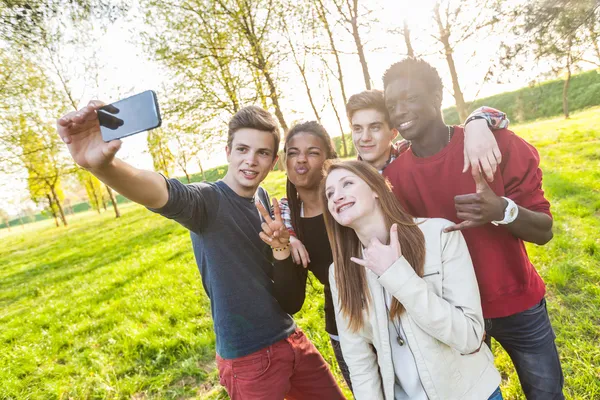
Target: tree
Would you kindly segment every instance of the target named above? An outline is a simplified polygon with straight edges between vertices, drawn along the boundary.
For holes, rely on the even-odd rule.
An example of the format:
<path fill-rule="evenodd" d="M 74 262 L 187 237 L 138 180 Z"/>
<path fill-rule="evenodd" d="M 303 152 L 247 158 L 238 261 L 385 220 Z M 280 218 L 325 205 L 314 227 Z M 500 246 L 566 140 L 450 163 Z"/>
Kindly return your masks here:
<path fill-rule="evenodd" d="M 600 3 L 595 0 L 537 0 L 527 2 L 515 10 L 513 17 L 513 32 L 519 40 L 515 45 L 516 50 L 511 54 L 512 58 L 521 51 L 532 49 L 535 59 L 549 61 L 555 74 L 564 71 L 565 75 L 562 98 L 563 104 L 563 113 L 565 118 L 569 118 L 568 94 L 573 70 L 580 62 L 584 60 L 588 51 L 597 49 L 597 42 L 596 23 L 600 7 Z"/>
<path fill-rule="evenodd" d="M 64 225 L 67 223 L 61 204 L 62 191 L 60 187 L 61 178 L 73 170 L 61 152 L 62 144 L 55 132 L 55 118 L 64 112 L 64 100 L 45 73 L 23 53 L 18 52 L 11 55 L 5 53 L 3 59 L 14 57 L 20 64 L 19 69 L 10 74 L 11 85 L 20 89 L 11 93 L 2 93 L 0 112 L 0 146 L 11 156 L 4 159 L 2 164 L 5 171 L 17 168 L 26 168 L 28 179 L 28 185 L 32 199 L 39 202 L 49 198 Z"/>
<path fill-rule="evenodd" d="M 335 6 L 344 23 L 344 27 L 348 33 L 352 36 L 357 52 L 362 69 L 365 86 L 367 90 L 371 90 L 371 77 L 369 71 L 364 49 L 364 45 L 359 32 L 360 25 L 363 15 L 359 15 L 359 0 L 332 0 Z"/>
<path fill-rule="evenodd" d="M 86 191 L 89 200 L 90 206 L 94 209 L 100 214 L 100 204 L 102 200 L 103 195 L 102 190 L 102 183 L 93 175 L 87 171 L 81 168 L 78 168 L 76 173 L 79 181 L 84 187 Z"/>
<path fill-rule="evenodd" d="M 158 128 L 148 132 L 147 138 L 148 150 L 152 158 L 154 169 L 168 177 L 172 174 L 175 164 L 175 158 L 169 146 L 169 141 L 170 139 L 166 131 L 162 128 Z"/>
<path fill-rule="evenodd" d="M 1 221 L 5 224 L 8 229 L 9 233 L 11 228 L 10 224 L 10 220 L 9 215 L 5 210 L 1 209 L 0 210 L 0 221 Z"/>
<path fill-rule="evenodd" d="M 496 10 L 493 2 L 489 0 L 473 1 L 468 2 L 463 0 L 447 0 L 436 2 L 433 9 L 433 18 L 436 24 L 438 33 L 432 37 L 442 45 L 442 53 L 447 63 L 451 77 L 455 102 L 460 119 L 464 121 L 468 116 L 468 112 L 459 80 L 458 74 L 454 59 L 454 51 L 457 45 L 466 42 L 476 34 L 482 35 L 486 29 L 494 26 L 498 19 Z"/>

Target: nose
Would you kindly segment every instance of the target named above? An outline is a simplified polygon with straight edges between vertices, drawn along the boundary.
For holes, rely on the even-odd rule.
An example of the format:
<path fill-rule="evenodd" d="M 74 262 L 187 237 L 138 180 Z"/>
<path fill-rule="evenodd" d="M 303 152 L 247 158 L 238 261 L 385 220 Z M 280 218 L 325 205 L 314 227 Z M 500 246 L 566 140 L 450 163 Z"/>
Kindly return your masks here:
<path fill-rule="evenodd" d="M 258 163 L 258 156 L 257 152 L 253 151 L 249 151 L 246 156 L 245 161 L 249 166 L 256 166 Z"/>
<path fill-rule="evenodd" d="M 403 102 L 398 102 L 398 104 L 394 107 L 390 113 L 391 120 L 395 122 L 401 121 L 405 120 L 408 113 L 406 107 Z"/>
<path fill-rule="evenodd" d="M 345 200 L 345 196 L 341 191 L 337 190 L 336 190 L 332 196 L 332 197 L 334 204 L 338 204 L 343 201 Z"/>
<path fill-rule="evenodd" d="M 307 162 L 307 158 L 305 153 L 303 152 L 299 152 L 296 158 L 296 162 L 301 163 L 305 163 Z"/>
<path fill-rule="evenodd" d="M 371 132 L 369 128 L 365 129 L 364 129 L 362 134 L 359 141 L 363 143 L 371 141 L 372 137 Z"/>

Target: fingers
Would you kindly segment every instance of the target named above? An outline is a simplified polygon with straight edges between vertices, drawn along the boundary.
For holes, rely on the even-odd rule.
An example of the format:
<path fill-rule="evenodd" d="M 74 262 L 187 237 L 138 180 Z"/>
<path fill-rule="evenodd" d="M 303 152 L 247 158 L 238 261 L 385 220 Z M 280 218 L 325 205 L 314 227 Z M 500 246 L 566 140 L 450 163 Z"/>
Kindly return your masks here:
<path fill-rule="evenodd" d="M 261 225 L 261 229 L 262 228 L 264 233 L 270 238 L 274 237 L 273 232 L 267 223 L 263 222 Z"/>
<path fill-rule="evenodd" d="M 398 235 L 398 227 L 396 223 L 395 223 L 391 226 L 390 231 L 390 245 L 400 253 L 400 245 Z"/>
<path fill-rule="evenodd" d="M 473 223 L 470 221 L 464 221 L 460 223 L 453 225 L 444 229 L 444 232 L 447 233 L 455 231 L 460 231 L 466 229 L 467 229 L 473 226 Z"/>
<path fill-rule="evenodd" d="M 111 158 L 115 156 L 119 149 L 121 148 L 122 142 L 120 139 L 116 139 L 118 140 L 114 140 L 107 143 L 106 146 L 104 153 L 106 156 Z"/>
<path fill-rule="evenodd" d="M 272 201 L 274 216 L 275 220 L 282 223 L 283 225 L 283 221 L 281 215 L 281 211 L 279 205 L 279 203 L 275 197 L 274 198 L 273 196 Z"/>
<path fill-rule="evenodd" d="M 102 101 L 98 100 L 90 100 L 87 106 L 92 108 L 92 109 L 96 110 L 99 108 L 104 106 L 106 104 Z"/>
<path fill-rule="evenodd" d="M 491 183 L 494 179 L 494 176 L 496 172 L 498 165 L 498 163 L 493 153 L 494 152 L 487 154 L 487 159 L 491 169 L 490 174 L 486 173 L 487 180 Z"/>
<path fill-rule="evenodd" d="M 367 267 L 367 262 L 364 260 L 359 258 L 353 257 L 351 257 L 351 261 L 362 266 Z"/>
<path fill-rule="evenodd" d="M 301 260 L 301 264 L 302 264 L 304 268 L 307 268 L 309 263 L 308 254 L 303 245 L 302 247 L 299 251 L 299 255 Z"/>
<path fill-rule="evenodd" d="M 470 160 L 469 158 L 467 149 L 465 148 L 463 153 L 464 157 L 464 160 L 462 173 L 465 173 L 468 169 L 470 165 Z"/>
<path fill-rule="evenodd" d="M 301 262 L 301 260 L 298 249 L 297 249 L 294 247 L 292 247 L 291 251 L 292 259 L 295 264 L 300 264 Z"/>
<path fill-rule="evenodd" d="M 259 212 L 262 216 L 267 224 L 269 224 L 273 222 L 269 213 L 264 207 L 260 201 L 258 199 L 255 203 L 257 208 Z M 270 236 L 272 236 L 271 233 Z"/>
<path fill-rule="evenodd" d="M 263 232 L 259 232 L 259 236 L 263 242 L 270 246 L 272 244 L 272 240 L 268 235 Z"/>
<path fill-rule="evenodd" d="M 502 161 L 502 155 L 497 143 L 496 144 L 493 149 L 493 153 L 497 163 L 497 165 L 500 165 Z"/>
<path fill-rule="evenodd" d="M 480 197 L 481 196 L 476 193 L 470 193 L 472 194 L 459 195 L 455 196 L 454 200 L 455 204 L 455 205 L 462 204 L 469 204 L 476 203 L 480 201 Z"/>
<path fill-rule="evenodd" d="M 481 174 L 477 174 L 479 175 L 474 176 L 474 178 L 476 185 L 476 192 L 479 193 L 489 189 L 489 186 L 486 181 Z"/>
<path fill-rule="evenodd" d="M 470 159 L 471 167 L 471 173 L 473 177 L 474 177 L 481 172 L 481 167 L 478 159 L 476 158 L 472 158 Z"/>
<path fill-rule="evenodd" d="M 487 156 L 488 155 L 484 155 L 479 161 L 483 173 L 489 180 L 493 180 L 493 169 L 494 169 Z"/>

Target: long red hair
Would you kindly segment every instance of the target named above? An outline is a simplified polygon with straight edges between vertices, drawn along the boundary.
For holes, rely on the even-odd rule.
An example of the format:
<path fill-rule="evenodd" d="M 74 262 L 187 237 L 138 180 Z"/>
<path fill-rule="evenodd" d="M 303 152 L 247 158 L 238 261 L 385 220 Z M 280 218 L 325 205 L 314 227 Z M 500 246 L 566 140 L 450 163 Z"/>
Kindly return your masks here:
<path fill-rule="evenodd" d="M 325 163 L 325 177 L 321 184 L 321 198 L 327 232 L 333 254 L 335 279 L 338 290 L 341 313 L 349 320 L 349 328 L 355 332 L 363 328 L 363 310 L 368 309 L 371 298 L 368 290 L 365 271 L 363 267 L 351 262 L 351 257 L 361 257 L 361 242 L 353 229 L 341 225 L 333 218 L 327 206 L 328 202 L 326 194 L 326 178 L 333 170 L 344 169 L 354 174 L 364 181 L 377 195 L 384 217 L 387 231 L 395 223 L 397 224 L 399 241 L 403 255 L 419 276 L 423 275 L 425 256 L 425 240 L 422 232 L 410 214 L 406 212 L 392 191 L 389 182 L 375 169 L 367 163 L 360 161 L 337 161 Z M 399 317 L 404 310 L 403 306 L 397 299 L 393 298 L 390 310 L 390 318 Z"/>

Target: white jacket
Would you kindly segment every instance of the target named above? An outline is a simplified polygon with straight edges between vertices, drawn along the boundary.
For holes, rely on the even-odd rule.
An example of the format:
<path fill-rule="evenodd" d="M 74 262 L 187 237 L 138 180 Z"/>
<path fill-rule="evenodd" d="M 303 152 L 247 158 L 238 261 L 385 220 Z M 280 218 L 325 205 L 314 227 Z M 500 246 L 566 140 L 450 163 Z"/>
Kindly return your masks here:
<path fill-rule="evenodd" d="M 425 236 L 426 252 L 424 274 L 422 278 L 417 275 L 404 257 L 399 258 L 380 278 L 367 268 L 366 273 L 371 299 L 368 312 L 364 311 L 364 324 L 362 330 L 356 333 L 349 331 L 347 321 L 340 313 L 338 292 L 334 274 L 334 268 L 330 268 L 329 274 L 338 331 L 344 358 L 349 368 L 354 394 L 356 400 L 394 399 L 394 372 L 390 342 L 388 313 L 384 301 L 382 286 L 403 304 L 406 311 L 401 314 L 400 322 L 405 334 L 405 340 L 413 354 L 422 386 L 430 400 L 446 400 L 463 399 L 486 400 L 499 385 L 501 378 L 493 363 L 493 357 L 488 347 L 483 343 L 484 325 L 478 287 L 472 263 L 464 238 L 460 232 L 443 233 L 443 229 L 453 223 L 443 219 L 418 219 L 418 223 Z"/>

